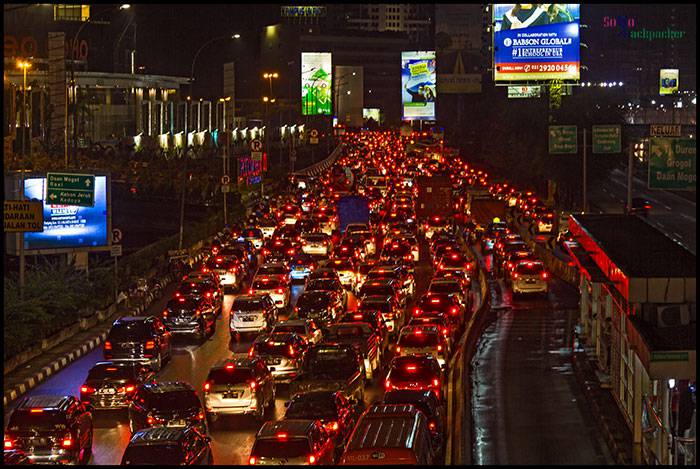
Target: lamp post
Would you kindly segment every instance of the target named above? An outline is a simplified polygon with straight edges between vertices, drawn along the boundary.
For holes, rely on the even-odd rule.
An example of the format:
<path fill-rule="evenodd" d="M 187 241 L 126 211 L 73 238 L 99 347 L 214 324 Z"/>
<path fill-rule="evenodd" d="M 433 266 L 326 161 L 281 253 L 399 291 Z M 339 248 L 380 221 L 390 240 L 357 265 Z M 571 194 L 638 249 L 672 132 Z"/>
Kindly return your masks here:
<path fill-rule="evenodd" d="M 24 155 L 26 151 L 26 127 L 28 126 L 27 111 L 27 105 L 26 101 L 27 95 L 27 70 L 32 67 L 30 61 L 20 61 L 16 64 L 18 68 L 22 69 L 23 73 L 23 98 L 22 123 L 22 155 Z"/>
<path fill-rule="evenodd" d="M 23 119 L 22 121 L 23 127 L 26 127 L 27 115 L 26 99 L 27 89 L 27 70 L 32 67 L 30 61 L 18 61 L 17 66 L 23 70 Z M 25 284 L 25 259 L 24 236 L 24 232 L 20 232 L 20 267 L 19 271 L 20 283 L 20 298 L 23 299 Z M 20 200 L 25 200 L 25 177 L 24 164 L 22 164 L 21 173 Z M 25 151 L 26 129 L 22 128 L 22 160 L 25 161 Z"/>

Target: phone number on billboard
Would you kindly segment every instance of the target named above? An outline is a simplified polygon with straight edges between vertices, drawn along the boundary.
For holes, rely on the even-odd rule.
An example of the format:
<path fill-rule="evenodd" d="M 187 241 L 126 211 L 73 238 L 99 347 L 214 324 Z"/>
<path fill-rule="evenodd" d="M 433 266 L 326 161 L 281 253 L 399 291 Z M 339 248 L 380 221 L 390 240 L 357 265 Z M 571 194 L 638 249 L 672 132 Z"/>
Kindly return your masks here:
<path fill-rule="evenodd" d="M 548 71 L 563 72 L 567 71 L 573 67 L 569 65 L 555 64 L 535 64 L 531 70 L 531 71 L 542 72 Z"/>

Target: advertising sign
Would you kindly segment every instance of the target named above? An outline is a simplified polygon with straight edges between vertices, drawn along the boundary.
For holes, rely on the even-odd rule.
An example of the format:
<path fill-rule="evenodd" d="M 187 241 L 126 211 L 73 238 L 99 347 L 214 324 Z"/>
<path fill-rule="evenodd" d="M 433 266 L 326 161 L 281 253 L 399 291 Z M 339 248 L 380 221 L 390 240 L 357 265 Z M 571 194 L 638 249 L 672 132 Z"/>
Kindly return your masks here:
<path fill-rule="evenodd" d="M 244 156 L 239 158 L 239 181 L 244 183 L 248 186 L 261 182 L 262 168 L 262 160 L 258 159 L 254 159 L 251 157 Z"/>
<path fill-rule="evenodd" d="M 25 233 L 25 248 L 29 250 L 104 247 L 109 246 L 112 232 L 108 230 L 107 176 L 98 175 L 94 177 L 94 206 L 88 207 L 47 203 L 43 204 L 43 233 Z M 25 198 L 44 201 L 46 178 L 42 177 L 32 177 L 25 180 Z"/>
<path fill-rule="evenodd" d="M 648 188 L 653 189 L 696 190 L 696 140 L 683 138 L 650 138 Z"/>
<path fill-rule="evenodd" d="M 529 86 L 524 85 L 522 86 L 508 86 L 508 98 L 537 98 L 541 96 L 541 85 Z"/>
<path fill-rule="evenodd" d="M 660 69 L 660 89 L 659 91 L 660 95 L 668 95 L 673 94 L 678 92 L 679 78 L 679 69 Z"/>
<path fill-rule="evenodd" d="M 39 201 L 13 200 L 6 200 L 4 203 L 4 232 L 39 232 L 43 231 L 43 204 Z"/>
<path fill-rule="evenodd" d="M 371 117 L 375 122 L 380 123 L 380 109 L 378 108 L 363 108 L 363 120 L 367 120 Z"/>
<path fill-rule="evenodd" d="M 562 154 L 577 153 L 577 126 L 549 126 L 549 154 Z"/>
<path fill-rule="evenodd" d="M 436 68 L 435 51 L 416 51 L 412 52 L 402 52 L 401 58 L 402 74 L 402 91 L 403 119 L 434 120 L 436 117 L 435 110 L 436 88 Z"/>
<path fill-rule="evenodd" d="M 592 129 L 592 151 L 597 154 L 602 153 L 621 153 L 621 125 L 594 125 Z"/>
<path fill-rule="evenodd" d="M 302 52 L 301 65 L 301 88 L 302 115 L 331 115 L 332 109 L 332 54 L 329 52 Z"/>
<path fill-rule="evenodd" d="M 492 9 L 493 13 L 494 35 L 494 81 L 499 82 L 561 79 L 559 80 L 578 80 L 580 76 L 579 4 L 495 4 Z"/>

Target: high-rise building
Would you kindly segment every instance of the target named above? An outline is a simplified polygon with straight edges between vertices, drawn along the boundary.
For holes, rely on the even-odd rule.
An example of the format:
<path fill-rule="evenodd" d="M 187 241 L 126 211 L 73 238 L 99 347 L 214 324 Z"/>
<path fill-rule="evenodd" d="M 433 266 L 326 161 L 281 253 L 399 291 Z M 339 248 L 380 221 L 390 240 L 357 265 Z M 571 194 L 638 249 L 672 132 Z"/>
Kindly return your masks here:
<path fill-rule="evenodd" d="M 348 29 L 353 29 L 376 32 L 393 32 L 404 33 L 408 36 L 411 43 L 416 43 L 428 40 L 432 34 L 434 10 L 435 4 L 356 4 L 352 5 L 338 4 L 333 6 L 335 20 L 341 25 Z"/>

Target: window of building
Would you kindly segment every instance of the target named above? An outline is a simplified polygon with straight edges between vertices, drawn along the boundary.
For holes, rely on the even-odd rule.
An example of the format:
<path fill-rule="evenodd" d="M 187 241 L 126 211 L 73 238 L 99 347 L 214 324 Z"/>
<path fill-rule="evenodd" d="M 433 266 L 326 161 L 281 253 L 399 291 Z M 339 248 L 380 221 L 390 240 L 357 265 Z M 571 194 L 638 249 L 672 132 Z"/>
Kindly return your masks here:
<path fill-rule="evenodd" d="M 90 17 L 90 5 L 57 4 L 59 5 L 54 5 L 54 21 L 88 21 Z"/>

